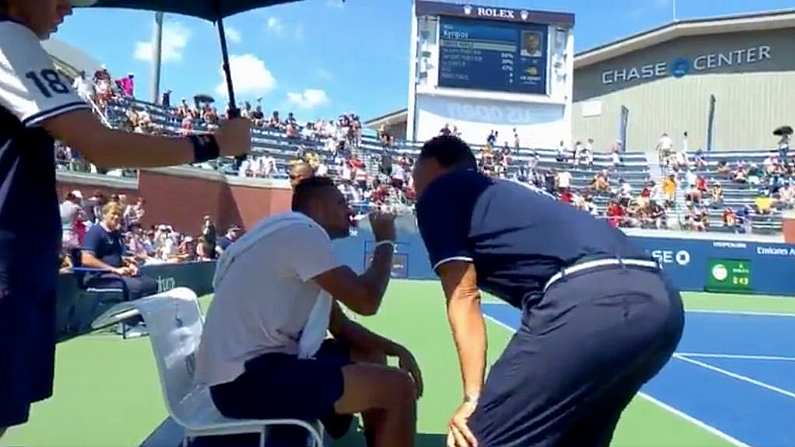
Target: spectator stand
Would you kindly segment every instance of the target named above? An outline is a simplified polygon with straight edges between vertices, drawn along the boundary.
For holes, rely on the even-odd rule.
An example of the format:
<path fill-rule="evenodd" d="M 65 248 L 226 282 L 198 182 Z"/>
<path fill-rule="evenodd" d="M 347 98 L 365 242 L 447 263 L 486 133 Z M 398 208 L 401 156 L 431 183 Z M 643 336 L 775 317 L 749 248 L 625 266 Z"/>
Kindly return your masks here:
<path fill-rule="evenodd" d="M 472 145 L 484 170 L 494 175 L 532 184 L 555 194 L 563 200 L 597 215 L 608 217 L 617 227 L 674 228 L 703 231 L 778 233 L 781 227 L 781 211 L 793 205 L 792 164 L 778 152 L 765 150 L 756 151 L 696 153 L 683 165 L 674 165 L 671 172 L 656 163 L 650 163 L 646 153 L 628 152 L 574 154 L 570 150 L 520 147 L 518 143 L 500 148 L 488 144 Z M 267 118 L 261 108 L 247 103 L 241 108 L 255 123 L 252 133 L 253 154 L 240 165 L 230 158 L 202 164 L 198 168 L 218 170 L 229 176 L 286 179 L 290 165 L 297 160 L 309 161 L 318 174 L 334 176 L 360 215 L 376 206 L 409 211 L 414 198 L 410 170 L 422 143 L 397 141 L 383 136 L 363 135 L 357 116 L 346 114 L 334 119 L 299 124 L 291 112 L 285 118 L 274 112 Z M 204 95 L 192 105 L 183 100 L 173 107 L 141 101 L 125 94 L 114 94 L 104 101 L 105 116 L 112 126 L 134 131 L 176 135 L 193 132 L 209 132 L 215 129 L 221 119 L 210 98 Z M 65 148 L 59 148 L 59 168 L 102 174 Z M 136 176 L 135 171 L 112 171 L 107 175 Z"/>
<path fill-rule="evenodd" d="M 794 208 L 795 190 L 793 183 L 795 168 L 787 153 L 781 154 L 778 150 L 759 150 L 698 153 L 684 166 L 673 166 L 680 186 L 681 198 L 685 210 L 683 229 L 737 233 L 776 234 L 781 232 L 783 211 Z M 703 222 L 703 225 L 693 225 L 694 222 Z"/>

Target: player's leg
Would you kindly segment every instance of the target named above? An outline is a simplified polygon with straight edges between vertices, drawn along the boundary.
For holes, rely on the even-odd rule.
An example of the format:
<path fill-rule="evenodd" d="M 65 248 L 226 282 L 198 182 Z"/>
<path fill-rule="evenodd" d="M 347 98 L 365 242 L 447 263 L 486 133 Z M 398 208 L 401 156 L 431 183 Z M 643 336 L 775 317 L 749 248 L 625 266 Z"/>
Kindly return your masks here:
<path fill-rule="evenodd" d="M 367 447 L 375 447 L 374 432 L 374 428 L 384 423 L 383 420 L 386 416 L 386 412 L 382 409 L 373 409 L 362 413 L 362 424 L 364 428 L 364 436 Z M 377 350 L 358 347 L 350 347 L 350 361 L 360 363 L 369 363 L 383 365 L 387 365 L 388 358 L 384 352 Z"/>
<path fill-rule="evenodd" d="M 353 364 L 342 366 L 338 360 L 318 359 L 300 360 L 293 356 L 278 354 L 266 354 L 246 363 L 246 372 L 233 382 L 211 387 L 211 394 L 218 409 L 227 417 L 240 418 L 289 418 L 327 421 L 336 415 L 350 415 L 380 408 L 385 412 L 384 422 L 375 428 L 374 438 L 378 447 L 412 447 L 414 442 L 416 405 L 413 382 L 407 374 L 395 368 L 371 364 Z"/>
<path fill-rule="evenodd" d="M 620 294 L 615 294 L 615 285 L 625 280 L 638 280 L 633 275 L 617 278 L 613 275 L 600 276 L 593 272 L 594 278 L 570 279 L 547 294 L 538 305 L 524 313 L 522 325 L 490 372 L 476 411 L 470 420 L 470 425 L 479 441 L 479 447 L 542 447 L 561 446 L 567 432 L 580 417 L 589 402 L 614 386 L 625 372 L 633 370 L 632 363 L 649 355 L 649 347 L 657 345 L 661 336 L 667 329 L 671 313 L 668 304 L 652 298 L 641 288 Z"/>
<path fill-rule="evenodd" d="M 360 413 L 369 415 L 366 427 L 370 432 L 372 447 L 411 447 L 415 446 L 416 422 L 416 396 L 414 383 L 410 376 L 397 368 L 367 363 L 350 364 L 343 368 L 344 392 L 334 406 L 337 413 L 348 414 Z"/>

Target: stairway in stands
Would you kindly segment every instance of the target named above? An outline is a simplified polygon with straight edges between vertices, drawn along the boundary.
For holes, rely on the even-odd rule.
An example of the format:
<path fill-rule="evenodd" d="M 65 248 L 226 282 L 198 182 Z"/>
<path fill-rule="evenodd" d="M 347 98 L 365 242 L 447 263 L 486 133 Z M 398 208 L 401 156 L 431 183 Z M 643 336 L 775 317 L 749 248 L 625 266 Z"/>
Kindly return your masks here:
<path fill-rule="evenodd" d="M 651 181 L 652 181 L 661 188 L 664 179 L 667 174 L 667 170 L 664 166 L 660 165 L 659 160 L 656 154 L 646 152 L 646 159 L 649 169 L 649 176 Z M 676 227 L 678 223 L 683 221 L 684 216 L 683 211 L 686 207 L 684 196 L 684 191 L 677 187 L 674 208 L 669 211 L 669 227 L 672 228 Z"/>

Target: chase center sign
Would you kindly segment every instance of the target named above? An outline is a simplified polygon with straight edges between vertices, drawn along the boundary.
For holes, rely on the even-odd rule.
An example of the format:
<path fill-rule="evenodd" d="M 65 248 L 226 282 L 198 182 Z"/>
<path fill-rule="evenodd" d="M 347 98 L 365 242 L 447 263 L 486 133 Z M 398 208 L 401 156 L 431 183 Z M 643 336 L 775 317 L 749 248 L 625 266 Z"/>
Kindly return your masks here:
<path fill-rule="evenodd" d="M 626 67 L 604 71 L 601 75 L 601 80 L 603 85 L 617 84 L 639 80 L 672 76 L 676 78 L 680 78 L 692 73 L 708 72 L 723 67 L 737 66 L 758 64 L 767 60 L 771 59 L 771 47 L 766 45 L 717 53 L 703 53 L 692 58 L 682 57 L 676 58 L 669 62 L 658 62 L 630 67 Z"/>

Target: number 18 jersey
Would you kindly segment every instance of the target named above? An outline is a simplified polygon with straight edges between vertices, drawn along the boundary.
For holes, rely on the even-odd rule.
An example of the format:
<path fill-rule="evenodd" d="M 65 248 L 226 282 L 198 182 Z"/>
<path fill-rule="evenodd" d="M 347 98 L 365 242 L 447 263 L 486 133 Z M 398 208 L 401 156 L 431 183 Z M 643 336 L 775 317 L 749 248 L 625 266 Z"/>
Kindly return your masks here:
<path fill-rule="evenodd" d="M 57 253 L 60 248 L 60 223 L 56 186 L 54 140 L 41 126 L 48 119 L 80 109 L 90 109 L 59 73 L 35 34 L 22 24 L 0 16 L 0 270 L 19 261 L 24 254 L 33 252 Z"/>

